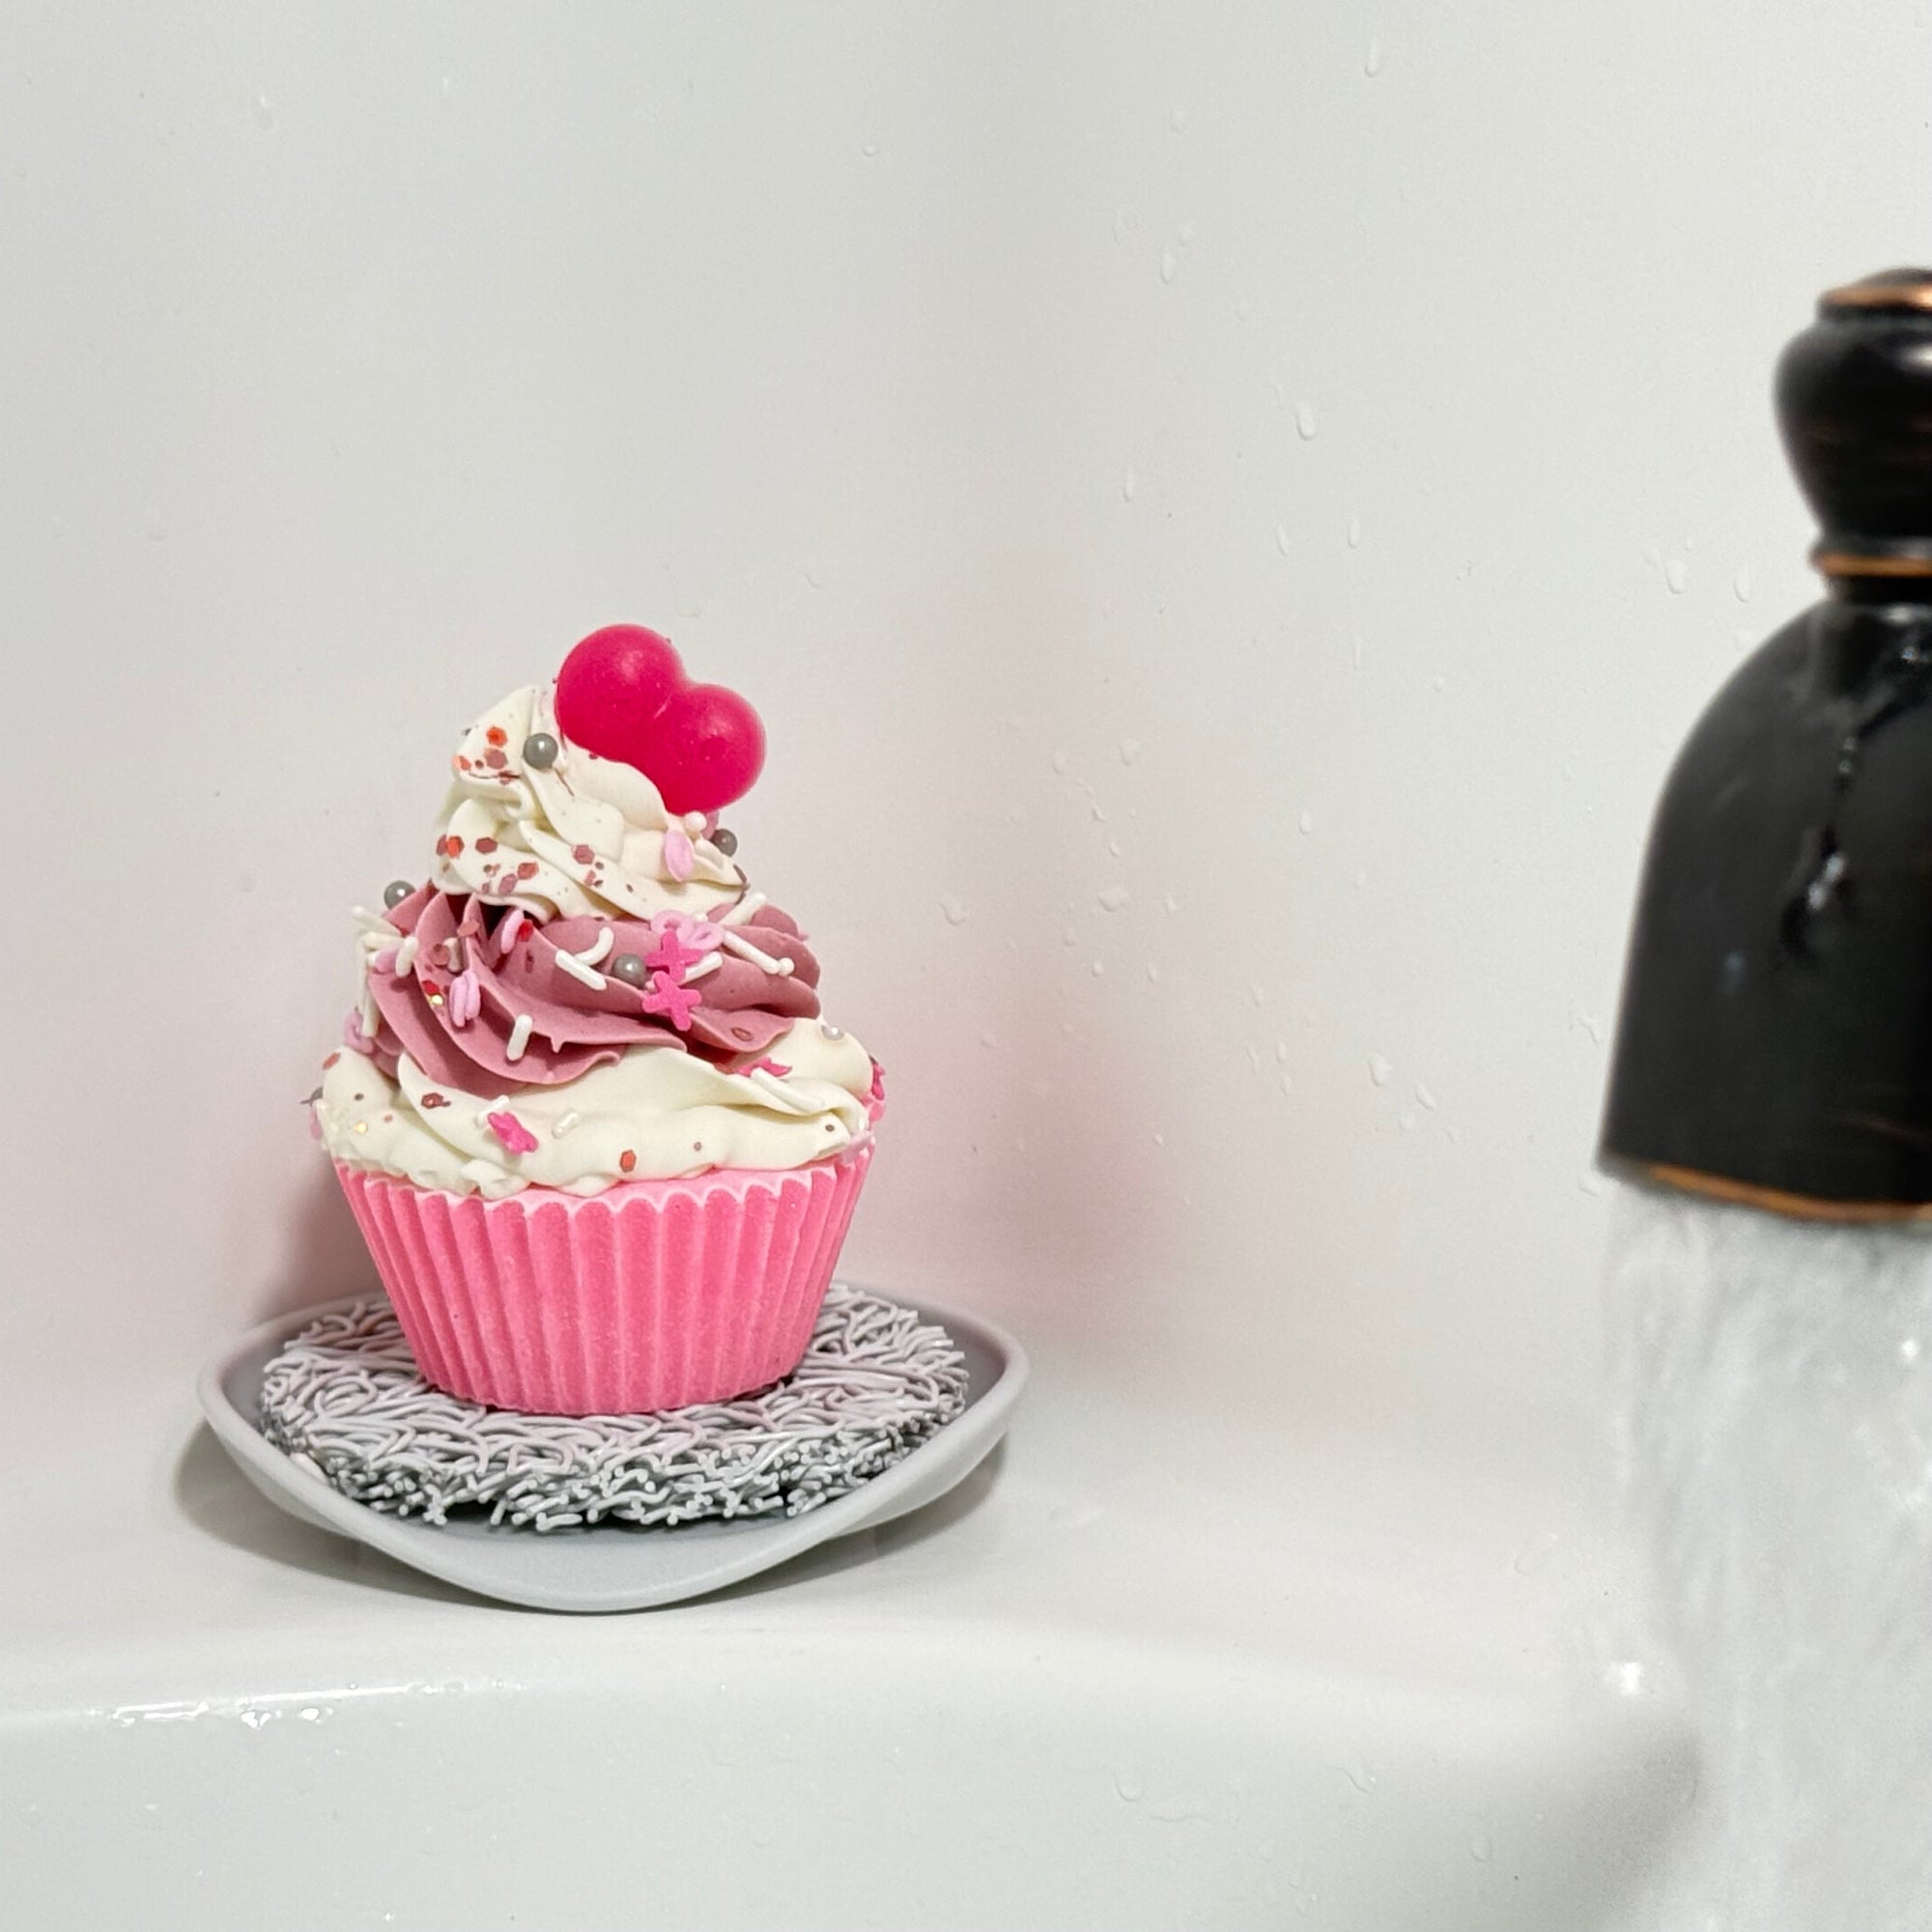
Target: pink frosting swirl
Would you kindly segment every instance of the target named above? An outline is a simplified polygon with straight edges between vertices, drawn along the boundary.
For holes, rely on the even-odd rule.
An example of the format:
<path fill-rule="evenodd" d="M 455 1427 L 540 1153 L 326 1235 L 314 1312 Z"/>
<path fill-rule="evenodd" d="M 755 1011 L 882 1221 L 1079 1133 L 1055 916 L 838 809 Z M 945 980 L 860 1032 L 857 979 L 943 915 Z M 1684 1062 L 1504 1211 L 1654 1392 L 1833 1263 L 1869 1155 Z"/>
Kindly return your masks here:
<path fill-rule="evenodd" d="M 372 1052 L 388 1068 L 406 1051 L 434 1082 L 469 1090 L 562 1085 L 639 1045 L 693 1052 L 719 1063 L 756 1058 L 797 1019 L 817 1017 L 819 966 L 792 918 L 768 904 L 729 929 L 674 912 L 649 921 L 578 916 L 537 923 L 526 913 L 425 885 L 386 913 L 404 940 L 369 960 L 368 986 L 381 1020 Z M 791 968 L 776 973 L 727 944 L 726 932 L 746 949 Z M 628 955 L 639 962 L 628 979 L 611 969 Z"/>

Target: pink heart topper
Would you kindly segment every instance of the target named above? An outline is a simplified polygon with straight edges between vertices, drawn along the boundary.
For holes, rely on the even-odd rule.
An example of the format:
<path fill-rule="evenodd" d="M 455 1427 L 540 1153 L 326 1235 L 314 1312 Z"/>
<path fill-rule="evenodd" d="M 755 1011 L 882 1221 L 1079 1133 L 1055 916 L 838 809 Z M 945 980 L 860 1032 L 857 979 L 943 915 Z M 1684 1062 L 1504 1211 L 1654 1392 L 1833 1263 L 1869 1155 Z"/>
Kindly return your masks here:
<path fill-rule="evenodd" d="M 612 625 L 591 633 L 572 649 L 558 672 L 554 700 L 557 722 L 565 737 L 596 755 L 630 764 L 651 779 L 670 813 L 713 812 L 744 796 L 755 781 L 764 760 L 764 733 L 756 713 L 743 697 L 723 686 L 689 683 L 675 650 L 665 637 L 639 626 Z"/>

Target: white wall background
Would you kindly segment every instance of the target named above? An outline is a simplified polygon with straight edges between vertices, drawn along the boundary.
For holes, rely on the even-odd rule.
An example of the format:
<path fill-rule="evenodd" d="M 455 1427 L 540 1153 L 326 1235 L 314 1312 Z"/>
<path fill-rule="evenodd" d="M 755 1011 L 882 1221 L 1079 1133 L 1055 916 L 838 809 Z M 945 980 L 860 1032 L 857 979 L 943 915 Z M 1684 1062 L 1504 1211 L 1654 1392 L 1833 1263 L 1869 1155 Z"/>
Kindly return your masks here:
<path fill-rule="evenodd" d="M 1025 1332 L 1055 1388 L 1155 1389 L 1297 1429 L 1350 1431 L 1435 1466 L 1572 1472 L 1589 1438 L 1601 1194 L 1589 1158 L 1640 833 L 1670 748 L 1742 647 L 1809 597 L 1804 522 L 1770 428 L 1769 364 L 1825 284 L 1927 250 L 1929 7 L 1915 4 L 1339 4 L 260 7 L 200 0 L 173 8 L 25 6 L 1 30 L 0 637 L 9 685 L 3 1344 L 38 1375 L 136 1359 L 187 1368 L 238 1323 L 345 1285 L 357 1251 L 297 1105 L 348 1004 L 351 904 L 419 865 L 452 731 L 599 621 L 647 620 L 762 707 L 774 746 L 766 781 L 734 817 L 758 880 L 806 916 L 827 965 L 831 1006 L 889 1065 L 894 1113 L 849 1261 L 860 1276 L 979 1303 Z"/>

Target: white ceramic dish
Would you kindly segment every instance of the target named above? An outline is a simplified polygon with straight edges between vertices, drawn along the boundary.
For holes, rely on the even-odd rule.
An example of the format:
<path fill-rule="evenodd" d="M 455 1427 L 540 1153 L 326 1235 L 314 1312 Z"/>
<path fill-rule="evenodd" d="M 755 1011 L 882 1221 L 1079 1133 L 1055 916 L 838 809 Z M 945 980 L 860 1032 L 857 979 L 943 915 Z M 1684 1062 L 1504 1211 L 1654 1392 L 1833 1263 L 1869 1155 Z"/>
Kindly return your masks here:
<path fill-rule="evenodd" d="M 943 1325 L 966 1357 L 970 1383 L 965 1411 L 901 1462 L 846 1495 L 795 1519 L 693 1522 L 668 1531 L 611 1523 L 544 1535 L 469 1520 L 440 1525 L 384 1515 L 348 1498 L 270 1445 L 258 1431 L 258 1400 L 263 1370 L 283 1344 L 318 1316 L 366 1297 L 350 1296 L 275 1318 L 248 1332 L 202 1372 L 199 1396 L 213 1431 L 262 1494 L 302 1521 L 357 1540 L 411 1567 L 483 1596 L 529 1607 L 585 1613 L 643 1609 L 701 1596 L 773 1568 L 823 1543 L 890 1521 L 935 1500 L 972 1472 L 1002 1437 L 1028 1375 L 1025 1355 L 1011 1336 L 974 1316 L 900 1297 L 923 1319 Z"/>

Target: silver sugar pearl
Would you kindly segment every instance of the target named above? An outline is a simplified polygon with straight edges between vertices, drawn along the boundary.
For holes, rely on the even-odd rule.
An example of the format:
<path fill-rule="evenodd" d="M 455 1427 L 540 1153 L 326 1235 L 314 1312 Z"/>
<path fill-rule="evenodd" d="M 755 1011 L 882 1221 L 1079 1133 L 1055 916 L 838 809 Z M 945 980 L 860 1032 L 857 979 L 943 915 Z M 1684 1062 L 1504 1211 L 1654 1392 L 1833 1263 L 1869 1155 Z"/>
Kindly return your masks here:
<path fill-rule="evenodd" d="M 634 986 L 642 985 L 646 977 L 645 961 L 636 953 L 626 952 L 617 954 L 612 958 L 608 969 L 611 976 Z"/>
<path fill-rule="evenodd" d="M 726 828 L 721 826 L 711 836 L 711 841 L 717 849 L 728 858 L 734 856 L 739 845 L 735 834 Z"/>
<path fill-rule="evenodd" d="M 539 732 L 529 735 L 524 742 L 521 754 L 524 764 L 532 769 L 547 770 L 554 765 L 560 753 L 560 747 L 556 738 L 549 733 Z"/>
<path fill-rule="evenodd" d="M 393 909 L 412 895 L 415 889 L 408 880 L 398 879 L 389 883 L 384 889 L 383 896 L 385 908 Z"/>
<path fill-rule="evenodd" d="M 844 1032 L 841 1028 L 827 1022 L 820 1023 L 822 1037 L 829 1040 L 837 1040 L 844 1037 Z"/>

